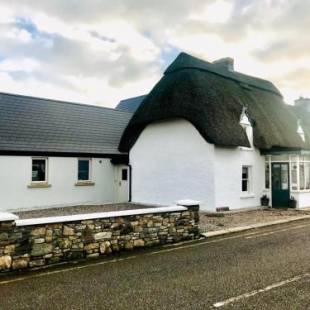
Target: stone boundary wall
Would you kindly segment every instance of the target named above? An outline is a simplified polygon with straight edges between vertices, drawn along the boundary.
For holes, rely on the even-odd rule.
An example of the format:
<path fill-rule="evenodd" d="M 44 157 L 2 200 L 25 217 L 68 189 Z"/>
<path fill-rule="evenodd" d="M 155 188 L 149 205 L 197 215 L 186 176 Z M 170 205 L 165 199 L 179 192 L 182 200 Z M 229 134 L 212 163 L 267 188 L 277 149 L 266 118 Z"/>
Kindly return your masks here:
<path fill-rule="evenodd" d="M 70 216 L 43 218 L 24 220 L 18 220 L 13 216 L 0 216 L 0 272 L 32 268 L 49 265 L 66 261 L 88 258 L 96 258 L 100 256 L 107 255 L 121 251 L 128 251 L 138 248 L 149 247 L 164 244 L 199 238 L 199 206 L 176 206 L 174 207 L 145 209 L 126 211 L 98 213 Z"/>

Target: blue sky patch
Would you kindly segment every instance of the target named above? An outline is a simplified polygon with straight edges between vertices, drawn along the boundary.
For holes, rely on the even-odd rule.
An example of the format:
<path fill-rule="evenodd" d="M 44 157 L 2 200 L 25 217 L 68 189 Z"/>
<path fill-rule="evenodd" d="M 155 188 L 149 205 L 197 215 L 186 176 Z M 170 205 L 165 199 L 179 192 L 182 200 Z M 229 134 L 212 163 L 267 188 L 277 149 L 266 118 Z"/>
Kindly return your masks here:
<path fill-rule="evenodd" d="M 17 17 L 15 20 L 15 26 L 20 29 L 26 30 L 27 32 L 31 34 L 32 38 L 35 38 L 39 36 L 40 34 L 40 32 L 35 24 L 29 19 L 22 17 Z"/>

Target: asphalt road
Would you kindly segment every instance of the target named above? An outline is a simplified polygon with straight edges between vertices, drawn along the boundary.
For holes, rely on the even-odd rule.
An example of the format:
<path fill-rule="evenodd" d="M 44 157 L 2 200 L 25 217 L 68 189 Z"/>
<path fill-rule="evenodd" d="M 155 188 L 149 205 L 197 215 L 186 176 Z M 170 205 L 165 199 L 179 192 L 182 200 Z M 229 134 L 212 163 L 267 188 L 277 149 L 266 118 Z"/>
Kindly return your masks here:
<path fill-rule="evenodd" d="M 174 246 L 153 249 L 149 251 L 134 252 L 106 259 L 95 260 L 88 263 L 62 266 L 41 271 L 0 277 L 0 309 L 148 309 L 217 309 L 246 309 L 310 309 L 310 220 L 306 220 L 253 231 Z"/>

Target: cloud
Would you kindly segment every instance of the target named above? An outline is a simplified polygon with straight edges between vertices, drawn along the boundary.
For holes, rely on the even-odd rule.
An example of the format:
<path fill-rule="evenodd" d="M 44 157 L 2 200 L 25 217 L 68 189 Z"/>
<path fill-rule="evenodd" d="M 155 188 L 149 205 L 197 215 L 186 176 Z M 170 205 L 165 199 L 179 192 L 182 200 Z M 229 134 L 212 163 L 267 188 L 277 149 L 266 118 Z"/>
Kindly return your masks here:
<path fill-rule="evenodd" d="M 228 56 L 235 58 L 236 68 L 242 72 L 269 79 L 279 86 L 289 102 L 296 93 L 307 93 L 308 72 L 302 72 L 300 68 L 309 69 L 309 63 L 307 31 L 310 25 L 308 17 L 310 3 L 298 0 L 162 0 L 155 1 L 137 0 L 91 0 L 52 0 L 23 0 L 0 0 L 0 87 L 2 91 L 11 91 L 36 95 L 115 106 L 121 98 L 147 93 L 159 79 L 166 66 L 182 51 L 210 60 Z"/>

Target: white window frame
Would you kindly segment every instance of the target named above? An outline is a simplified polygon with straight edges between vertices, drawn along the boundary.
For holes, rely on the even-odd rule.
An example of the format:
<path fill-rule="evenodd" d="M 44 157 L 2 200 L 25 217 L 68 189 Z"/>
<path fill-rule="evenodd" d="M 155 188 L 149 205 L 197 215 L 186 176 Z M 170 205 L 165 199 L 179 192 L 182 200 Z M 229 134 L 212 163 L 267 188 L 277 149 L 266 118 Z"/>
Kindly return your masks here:
<path fill-rule="evenodd" d="M 77 183 L 90 182 L 92 182 L 93 175 L 92 172 L 92 159 L 90 158 L 78 158 L 77 161 Z M 89 176 L 88 180 L 79 180 L 79 161 L 88 161 L 89 163 Z"/>
<path fill-rule="evenodd" d="M 48 183 L 48 172 L 49 168 L 48 161 L 48 157 L 32 157 L 31 160 L 31 183 L 34 184 L 43 184 Z M 32 169 L 33 167 L 33 160 L 44 160 L 45 162 L 45 180 L 43 181 L 33 181 L 32 175 L 33 171 Z"/>
<path fill-rule="evenodd" d="M 252 166 L 248 165 L 242 165 L 241 170 L 241 195 L 243 196 L 252 195 Z M 243 168 L 247 168 L 248 170 L 248 177 L 247 179 L 243 179 L 242 172 L 243 172 Z M 243 191 L 242 188 L 242 184 L 244 180 L 247 180 L 247 191 Z"/>

